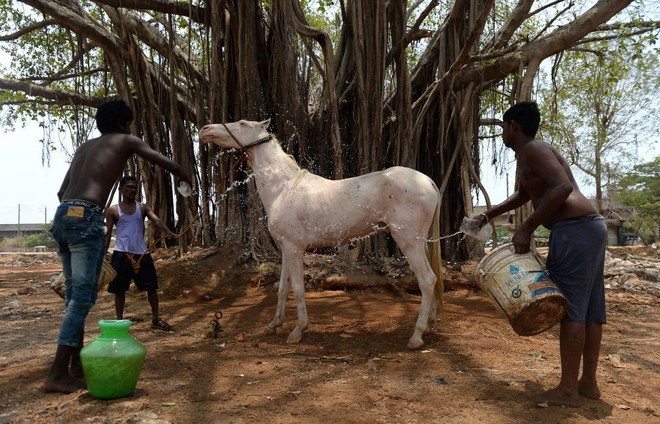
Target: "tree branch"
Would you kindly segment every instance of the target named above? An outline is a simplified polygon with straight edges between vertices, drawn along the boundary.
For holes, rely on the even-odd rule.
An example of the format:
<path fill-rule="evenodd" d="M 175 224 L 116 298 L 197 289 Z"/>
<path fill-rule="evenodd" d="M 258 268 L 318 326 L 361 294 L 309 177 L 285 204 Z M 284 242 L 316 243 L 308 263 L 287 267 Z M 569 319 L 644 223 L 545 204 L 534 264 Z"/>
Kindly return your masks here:
<path fill-rule="evenodd" d="M 130 32 L 136 34 L 141 41 L 156 51 L 163 57 L 172 57 L 177 66 L 196 81 L 200 82 L 205 79 L 199 67 L 189 61 L 189 55 L 180 46 L 176 45 L 171 46 L 168 40 L 162 34 L 135 15 L 129 11 L 120 11 L 116 9 L 111 9 L 106 6 L 104 8 L 115 24 L 124 26 Z M 114 10 L 118 14 L 113 13 Z"/>
<path fill-rule="evenodd" d="M 42 81 L 41 85 L 46 85 L 56 80 L 65 79 L 69 78 L 64 74 L 75 66 L 85 55 L 97 46 L 88 43 L 84 48 L 80 49 L 77 54 L 73 57 L 71 61 L 59 71 L 53 75 L 43 78 L 34 78 L 37 79 L 41 79 Z"/>
<path fill-rule="evenodd" d="M 424 0 L 416 0 L 413 4 L 409 6 L 409 7 L 406 11 L 406 21 L 414 11 L 415 10 L 419 7 Z"/>
<path fill-rule="evenodd" d="M 527 15 L 534 2 L 533 0 L 520 0 L 505 23 L 500 29 L 489 44 L 485 46 L 484 51 L 487 51 L 493 49 L 500 49 L 508 43 L 516 29 L 518 29 L 527 17 Z"/>
<path fill-rule="evenodd" d="M 611 40 L 616 39 L 620 39 L 634 36 L 639 35 L 650 32 L 654 30 L 654 28 L 645 28 L 630 33 L 620 34 L 616 34 L 608 36 L 598 37 L 585 38 L 585 39 L 579 41 L 576 45 L 581 45 L 590 43 L 594 42 Z"/>
<path fill-rule="evenodd" d="M 48 26 L 57 24 L 56 20 L 52 19 L 47 19 L 42 21 L 34 23 L 13 33 L 0 36 L 0 41 L 11 41 L 16 40 L 25 35 L 34 31 L 44 28 Z"/>
<path fill-rule="evenodd" d="M 570 51 L 579 52 L 590 53 L 602 59 L 606 56 L 603 52 L 597 50 L 584 48 L 573 47 L 566 50 Z"/>
<path fill-rule="evenodd" d="M 645 21 L 641 22 L 628 22 L 608 24 L 603 24 L 598 26 L 595 31 L 614 31 L 618 30 L 622 28 L 641 28 L 660 29 L 660 21 Z"/>
<path fill-rule="evenodd" d="M 518 51 L 504 56 L 492 63 L 477 63 L 464 68 L 457 77 L 454 83 L 456 88 L 464 86 L 468 83 L 474 81 L 482 83 L 498 80 L 515 71 L 522 65 L 527 65 L 531 59 L 535 57 L 543 59 L 558 53 L 577 43 L 588 34 L 596 29 L 601 23 L 605 22 L 629 5 L 633 0 L 599 0 L 594 6 L 568 24 L 560 27 L 548 35 L 525 45 Z"/>
<path fill-rule="evenodd" d="M 560 3 L 565 2 L 565 0 L 555 0 L 555 1 L 542 6 L 539 8 L 530 13 L 529 14 L 526 18 L 529 18 L 539 13 L 544 10 L 553 6 Z M 574 2 L 570 0 L 568 7 L 569 8 L 573 6 L 574 6 Z"/>
<path fill-rule="evenodd" d="M 206 23 L 208 20 L 207 16 L 208 12 L 207 8 L 193 5 L 192 2 L 180 2 L 165 0 L 94 0 L 94 2 L 100 5 L 104 5 L 113 7 L 147 11 L 152 11 L 188 17 L 195 22 L 200 23 Z"/>
<path fill-rule="evenodd" d="M 121 50 L 122 40 L 113 33 L 88 13 L 81 9 L 74 11 L 65 4 L 51 0 L 19 0 L 47 15 L 51 16 L 60 24 L 70 29 L 79 34 L 87 37 L 93 40 L 100 46 L 106 50 L 115 51 Z"/>
<path fill-rule="evenodd" d="M 36 96 L 52 100 L 61 105 L 81 105 L 95 108 L 101 105 L 107 99 L 104 97 L 94 97 L 84 96 L 77 93 L 73 93 L 32 84 L 27 82 L 0 78 L 0 89 L 23 92 L 31 96 Z"/>
<path fill-rule="evenodd" d="M 401 50 L 406 48 L 412 41 L 423 38 L 431 37 L 433 33 L 427 30 L 420 30 L 421 24 L 435 7 L 437 6 L 438 2 L 437 0 L 432 0 L 420 15 L 410 30 L 405 35 L 402 40 L 393 47 L 387 55 L 386 62 L 386 67 L 393 59 L 393 58 L 398 56 Z"/>
<path fill-rule="evenodd" d="M 551 19 L 547 22 L 544 26 L 532 40 L 535 40 L 541 37 L 541 36 L 547 29 L 551 27 L 554 22 L 561 16 L 569 10 L 574 6 L 573 2 L 569 2 L 569 3 L 565 8 L 561 10 Z"/>
<path fill-rule="evenodd" d="M 77 77 L 88 76 L 103 72 L 109 72 L 109 68 L 96 68 L 81 72 L 65 74 L 62 70 L 55 75 L 47 77 L 33 77 L 20 79 L 23 81 L 42 81 L 38 84 L 41 86 L 46 86 L 51 83 L 55 81 L 61 81 L 66 80 Z"/>

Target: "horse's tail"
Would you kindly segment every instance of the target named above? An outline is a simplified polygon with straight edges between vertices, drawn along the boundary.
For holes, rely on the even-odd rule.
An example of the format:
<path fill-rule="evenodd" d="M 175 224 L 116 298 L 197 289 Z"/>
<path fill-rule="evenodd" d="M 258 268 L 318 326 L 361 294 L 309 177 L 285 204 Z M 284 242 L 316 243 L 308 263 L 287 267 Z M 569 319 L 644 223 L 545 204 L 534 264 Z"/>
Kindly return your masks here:
<path fill-rule="evenodd" d="M 438 197 L 432 223 L 430 234 L 431 243 L 430 248 L 430 264 L 436 277 L 436 282 L 435 291 L 438 304 L 437 312 L 439 312 L 441 317 L 445 317 L 444 310 L 443 296 L 444 292 L 444 282 L 442 272 L 440 236 L 440 225 L 439 221 L 441 200 L 440 193 L 436 185 L 434 184 Z"/>

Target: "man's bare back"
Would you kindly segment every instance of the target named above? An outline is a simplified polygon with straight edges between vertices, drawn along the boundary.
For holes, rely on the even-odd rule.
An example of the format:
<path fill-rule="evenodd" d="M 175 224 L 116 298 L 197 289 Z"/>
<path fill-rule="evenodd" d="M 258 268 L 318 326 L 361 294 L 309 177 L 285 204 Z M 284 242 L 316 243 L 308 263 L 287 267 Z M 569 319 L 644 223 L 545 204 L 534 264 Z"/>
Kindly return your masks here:
<path fill-rule="evenodd" d="M 103 207 L 115 182 L 121 174 L 129 157 L 134 154 L 138 154 L 146 160 L 158 165 L 177 175 L 182 175 L 183 171 L 177 163 L 165 157 L 149 147 L 146 142 L 130 134 L 118 133 L 110 133 L 86 142 L 78 148 L 63 183 L 58 195 L 61 201 L 73 199 L 85 200 Z M 75 175 L 75 180 L 69 177 Z"/>

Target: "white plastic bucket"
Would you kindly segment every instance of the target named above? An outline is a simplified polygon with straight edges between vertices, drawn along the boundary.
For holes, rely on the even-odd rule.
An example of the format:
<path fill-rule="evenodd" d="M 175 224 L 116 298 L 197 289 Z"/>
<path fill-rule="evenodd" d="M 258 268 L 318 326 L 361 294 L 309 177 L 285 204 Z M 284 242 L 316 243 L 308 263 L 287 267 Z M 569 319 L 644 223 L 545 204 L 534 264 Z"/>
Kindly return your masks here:
<path fill-rule="evenodd" d="M 103 261 L 98 281 L 98 290 L 100 291 L 112 281 L 117 275 L 114 269 L 107 261 L 103 260 Z M 51 287 L 60 297 L 65 298 L 65 277 L 62 271 L 51 283 Z"/>
<path fill-rule="evenodd" d="M 540 333 L 552 327 L 563 318 L 568 306 L 568 302 L 556 285 L 551 281 L 543 264 L 535 253 L 515 254 L 512 242 L 494 249 L 480 261 L 475 272 L 477 281 L 481 287 L 492 299 L 508 320 L 516 333 L 523 336 L 528 336 Z"/>

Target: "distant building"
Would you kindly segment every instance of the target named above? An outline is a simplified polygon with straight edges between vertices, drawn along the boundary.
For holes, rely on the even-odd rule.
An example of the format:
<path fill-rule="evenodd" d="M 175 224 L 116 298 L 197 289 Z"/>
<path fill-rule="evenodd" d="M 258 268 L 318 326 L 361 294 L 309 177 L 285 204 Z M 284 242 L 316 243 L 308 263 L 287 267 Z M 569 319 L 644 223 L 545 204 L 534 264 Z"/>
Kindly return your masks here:
<path fill-rule="evenodd" d="M 624 230 L 624 223 L 633 219 L 634 208 L 630 207 L 618 207 L 606 206 L 603 212 L 606 222 L 608 230 L 608 245 L 615 246 L 622 246 L 643 245 L 643 243 L 638 235 Z"/>

